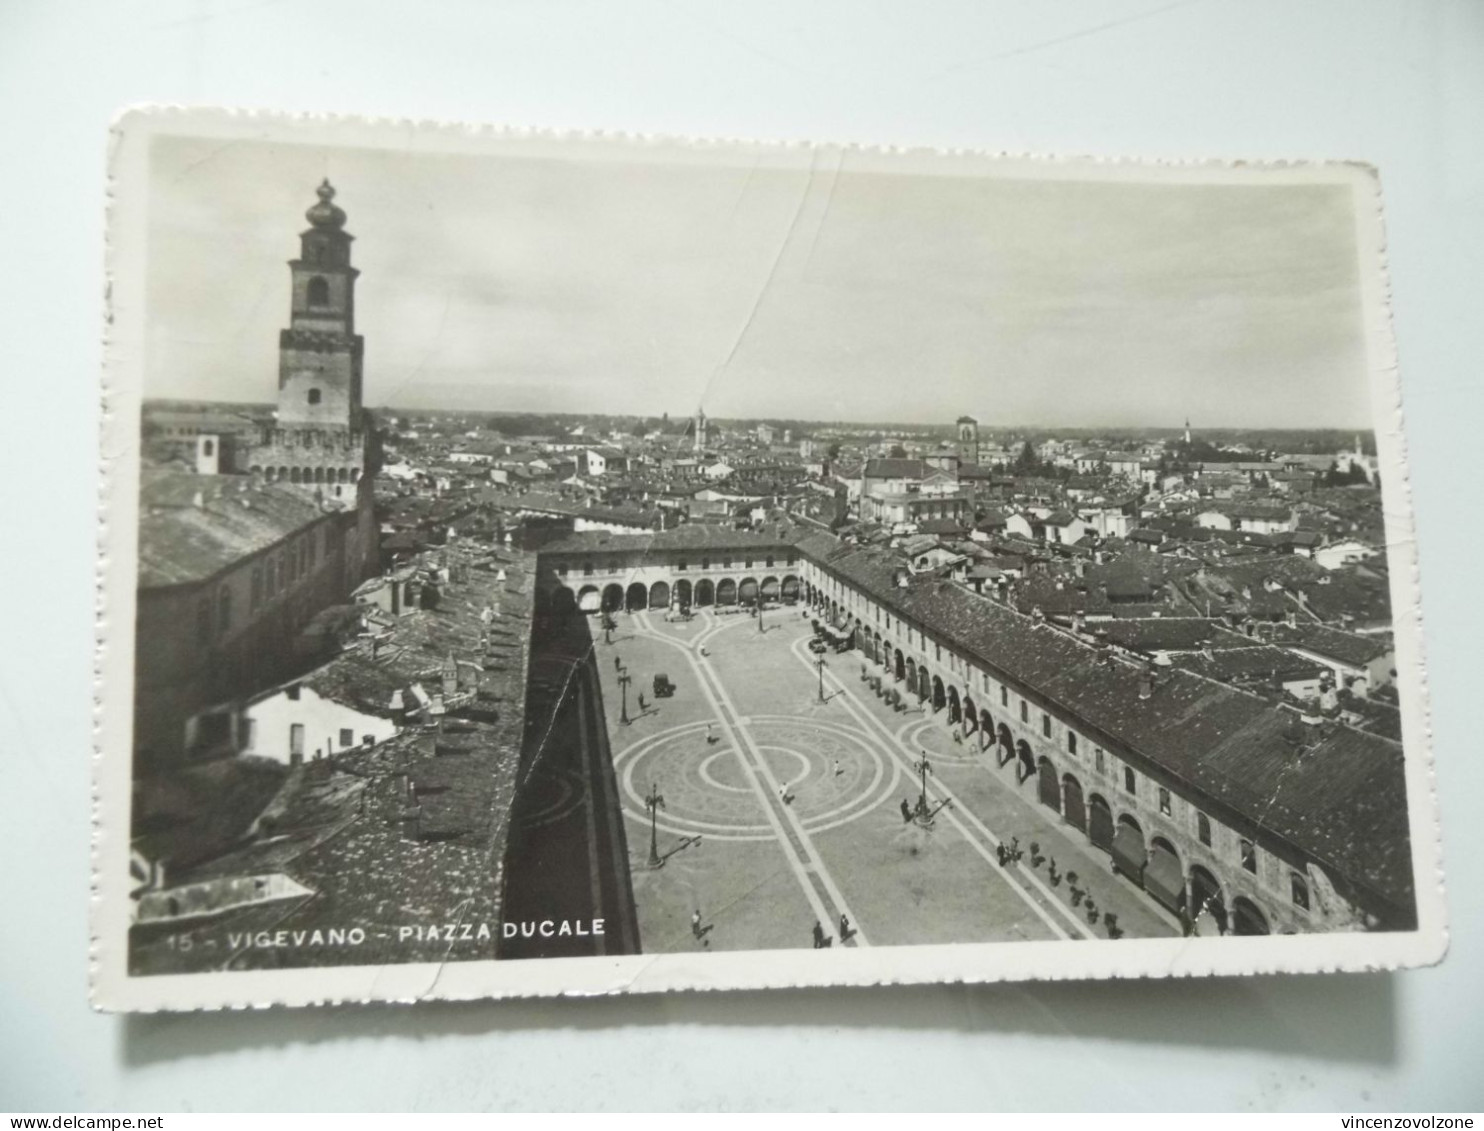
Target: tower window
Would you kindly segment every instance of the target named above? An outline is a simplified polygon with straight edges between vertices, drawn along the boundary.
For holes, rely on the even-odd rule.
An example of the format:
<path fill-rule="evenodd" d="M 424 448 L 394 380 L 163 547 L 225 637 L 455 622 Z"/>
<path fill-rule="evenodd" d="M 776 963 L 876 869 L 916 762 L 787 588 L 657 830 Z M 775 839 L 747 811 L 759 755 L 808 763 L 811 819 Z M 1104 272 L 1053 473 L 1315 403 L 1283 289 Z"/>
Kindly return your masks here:
<path fill-rule="evenodd" d="M 320 404 L 322 399 L 322 391 L 318 388 L 310 388 L 307 394 L 308 404 L 313 405 Z"/>
<path fill-rule="evenodd" d="M 307 302 L 310 307 L 324 307 L 330 305 L 329 287 L 325 278 L 317 276 L 310 279 L 307 288 Z"/>
<path fill-rule="evenodd" d="M 202 446 L 202 454 L 207 457 L 214 456 L 214 441 L 209 438 L 204 438 Z"/>

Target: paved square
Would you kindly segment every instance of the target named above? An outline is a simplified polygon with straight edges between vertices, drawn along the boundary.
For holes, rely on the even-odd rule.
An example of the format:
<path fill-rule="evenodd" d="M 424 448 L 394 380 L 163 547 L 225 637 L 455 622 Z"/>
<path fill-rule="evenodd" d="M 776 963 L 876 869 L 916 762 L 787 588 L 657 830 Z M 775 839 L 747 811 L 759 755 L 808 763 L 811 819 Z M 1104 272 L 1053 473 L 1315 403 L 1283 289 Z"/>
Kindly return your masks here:
<path fill-rule="evenodd" d="M 1015 782 L 1013 765 L 1002 770 L 972 736 L 955 741 L 941 714 L 892 710 L 861 677 L 882 672 L 857 652 L 826 653 L 821 703 L 818 659 L 807 649 L 811 625 L 798 607 L 768 610 L 759 624 L 743 610 L 705 608 L 689 621 L 667 620 L 658 612 L 621 614 L 611 643 L 596 646 L 618 791 L 625 821 L 643 951 L 813 947 L 816 921 L 834 946 L 892 945 L 1107 937 L 1104 923 L 1090 923 L 1084 899 L 1073 908 L 1065 875 L 1071 871 L 1102 913 L 1115 910 L 1122 930 L 1132 936 L 1177 934 L 1178 928 L 1133 887 L 1113 876 L 1107 859 Z M 915 765 L 925 752 L 933 769 L 926 784 L 930 807 L 949 801 L 927 827 L 903 819 L 902 804 L 915 805 L 922 787 Z M 1046 860 L 1000 866 L 995 848 L 1012 837 L 1041 846 Z M 651 865 L 650 791 L 663 798 L 652 824 L 658 867 Z M 667 675 L 676 692 L 655 699 L 654 675 Z M 848 918 L 849 934 L 841 941 L 840 916 Z M 693 931 L 693 913 L 700 912 L 700 937 Z M 632 682 L 620 687 L 619 664 Z M 1055 879 L 1045 861 L 1057 860 Z"/>

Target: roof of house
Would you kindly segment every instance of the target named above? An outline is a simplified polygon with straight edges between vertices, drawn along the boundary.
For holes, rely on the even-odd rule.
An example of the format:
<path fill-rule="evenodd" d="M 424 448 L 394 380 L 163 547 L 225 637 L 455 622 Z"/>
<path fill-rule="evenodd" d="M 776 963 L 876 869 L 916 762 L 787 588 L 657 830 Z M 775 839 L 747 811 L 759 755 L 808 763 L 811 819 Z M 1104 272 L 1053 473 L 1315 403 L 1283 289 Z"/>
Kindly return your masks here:
<path fill-rule="evenodd" d="M 925 462 L 919 459 L 903 458 L 873 458 L 865 462 L 862 474 L 867 478 L 925 478 L 929 471 Z"/>
<path fill-rule="evenodd" d="M 246 476 L 204 475 L 164 468 L 146 468 L 142 471 L 139 514 L 138 585 L 142 590 L 205 581 L 240 560 L 267 549 L 326 517 L 328 512 L 306 490 L 281 483 L 266 483 Z"/>

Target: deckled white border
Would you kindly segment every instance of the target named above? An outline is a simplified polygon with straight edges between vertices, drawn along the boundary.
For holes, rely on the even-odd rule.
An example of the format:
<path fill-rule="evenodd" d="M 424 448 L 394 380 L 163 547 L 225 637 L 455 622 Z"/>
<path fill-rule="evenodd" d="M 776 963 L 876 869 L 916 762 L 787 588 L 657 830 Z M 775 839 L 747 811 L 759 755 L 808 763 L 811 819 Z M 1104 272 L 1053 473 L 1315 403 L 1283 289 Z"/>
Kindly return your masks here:
<path fill-rule="evenodd" d="M 792 987 L 1376 970 L 1432 964 L 1443 957 L 1448 940 L 1421 628 L 1417 556 L 1386 268 L 1380 189 L 1375 170 L 1360 163 L 1253 163 L 1124 161 L 899 148 L 680 139 L 207 109 L 144 107 L 122 113 L 111 133 L 107 313 L 101 444 L 94 771 L 91 995 L 98 1009 L 142 1011 L 381 1001 L 393 1002 Z M 1418 926 L 1413 932 L 1097 941 L 1028 942 L 356 966 L 128 977 L 127 967 L 129 821 L 139 456 L 149 142 L 157 133 L 446 154 L 548 156 L 631 161 L 652 153 L 670 161 L 712 162 L 720 149 L 772 164 L 801 167 L 817 157 L 848 152 L 855 169 L 997 177 L 1198 183 L 1320 183 L 1349 185 L 1355 197 L 1372 405 L 1389 553 Z"/>

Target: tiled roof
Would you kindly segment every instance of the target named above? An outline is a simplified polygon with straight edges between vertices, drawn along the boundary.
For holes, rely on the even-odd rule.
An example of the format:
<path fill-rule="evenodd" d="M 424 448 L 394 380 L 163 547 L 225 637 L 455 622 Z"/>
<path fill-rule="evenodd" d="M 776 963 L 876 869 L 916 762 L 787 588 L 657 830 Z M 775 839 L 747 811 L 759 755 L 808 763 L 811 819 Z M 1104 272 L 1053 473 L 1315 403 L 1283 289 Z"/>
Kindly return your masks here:
<path fill-rule="evenodd" d="M 649 533 L 627 533 L 589 532 L 575 533 L 544 546 L 541 553 L 576 553 L 645 550 L 664 551 L 685 549 L 708 550 L 784 550 L 787 546 L 787 536 L 780 537 L 776 526 L 765 527 L 762 533 L 700 523 L 687 523 L 668 530 Z"/>
<path fill-rule="evenodd" d="M 925 478 L 928 472 L 927 465 L 920 459 L 884 458 L 869 459 L 864 466 L 863 476 L 867 478 Z"/>
<path fill-rule="evenodd" d="M 1168 671 L 1149 699 L 1139 698 L 1140 666 L 1120 661 L 1100 662 L 1096 649 L 951 582 L 920 579 L 902 589 L 893 585 L 891 559 L 871 550 L 841 544 L 827 535 L 811 534 L 799 539 L 799 547 L 811 558 L 956 647 L 1159 767 L 1164 773 L 1265 828 L 1395 908 L 1401 920 L 1410 917 L 1414 908 L 1402 751 L 1398 744 L 1340 726 L 1318 735 L 1312 744 L 1298 749 L 1285 737 L 1295 717 L 1257 697 L 1184 672 Z"/>
<path fill-rule="evenodd" d="M 323 517 L 327 514 L 307 491 L 284 484 L 267 484 L 245 476 L 201 475 L 177 470 L 145 468 L 140 487 L 138 583 L 142 590 L 206 580 L 246 556 L 265 550 Z"/>

